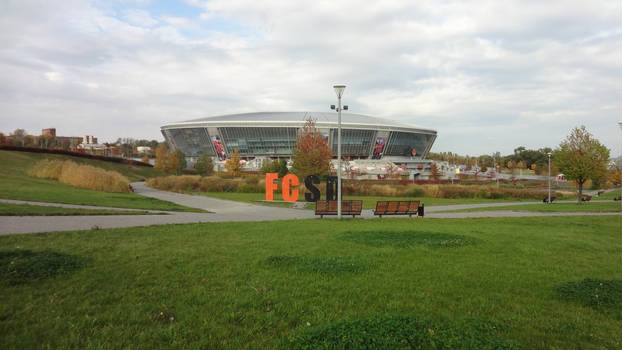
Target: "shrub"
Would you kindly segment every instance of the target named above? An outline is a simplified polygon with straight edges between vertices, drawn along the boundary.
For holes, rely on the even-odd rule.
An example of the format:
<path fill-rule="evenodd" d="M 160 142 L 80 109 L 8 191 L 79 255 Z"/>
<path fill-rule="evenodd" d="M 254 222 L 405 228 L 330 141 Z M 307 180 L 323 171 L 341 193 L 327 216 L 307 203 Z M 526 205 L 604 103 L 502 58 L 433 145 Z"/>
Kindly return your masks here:
<path fill-rule="evenodd" d="M 265 181 L 255 177 L 243 178 L 224 178 L 220 176 L 213 176 L 203 177 L 196 175 L 184 175 L 180 176 L 174 176 L 158 177 L 152 178 L 147 181 L 148 186 L 162 190 L 179 192 L 188 191 L 215 192 L 228 192 L 251 193 L 262 193 L 265 189 Z"/>
<path fill-rule="evenodd" d="M 422 188 L 414 187 L 416 188 L 412 188 L 406 191 L 405 194 L 408 197 L 422 197 L 425 193 L 425 192 Z"/>
<path fill-rule="evenodd" d="M 197 175 L 182 175 L 180 176 L 174 176 L 158 177 L 152 178 L 147 181 L 147 185 L 151 187 L 163 190 L 170 191 L 180 192 L 185 191 L 191 191 L 196 190 L 200 187 L 199 185 L 201 177 Z"/>
<path fill-rule="evenodd" d="M 42 160 L 34 165 L 29 171 L 29 175 L 41 178 L 53 179 L 77 187 L 101 191 L 114 192 L 130 192 L 129 185 L 129 181 L 126 177 L 115 171 L 110 171 L 87 165 L 80 165 L 69 160 L 63 161 Z"/>

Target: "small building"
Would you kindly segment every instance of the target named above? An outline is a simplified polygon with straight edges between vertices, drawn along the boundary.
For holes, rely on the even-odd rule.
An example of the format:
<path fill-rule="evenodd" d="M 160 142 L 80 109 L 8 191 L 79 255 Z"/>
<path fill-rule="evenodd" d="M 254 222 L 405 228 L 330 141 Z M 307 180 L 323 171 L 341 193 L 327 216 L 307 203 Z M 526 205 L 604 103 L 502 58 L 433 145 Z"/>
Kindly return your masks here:
<path fill-rule="evenodd" d="M 51 136 L 56 137 L 56 129 L 54 128 L 48 128 L 46 129 L 42 129 L 41 136 Z"/>
<path fill-rule="evenodd" d="M 136 149 L 138 154 L 148 154 L 152 151 L 151 147 L 147 146 L 137 146 L 137 148 Z"/>
<path fill-rule="evenodd" d="M 98 143 L 98 139 L 95 137 L 91 135 L 86 135 L 82 137 L 84 138 L 83 139 L 82 143 L 85 144 L 96 144 Z"/>

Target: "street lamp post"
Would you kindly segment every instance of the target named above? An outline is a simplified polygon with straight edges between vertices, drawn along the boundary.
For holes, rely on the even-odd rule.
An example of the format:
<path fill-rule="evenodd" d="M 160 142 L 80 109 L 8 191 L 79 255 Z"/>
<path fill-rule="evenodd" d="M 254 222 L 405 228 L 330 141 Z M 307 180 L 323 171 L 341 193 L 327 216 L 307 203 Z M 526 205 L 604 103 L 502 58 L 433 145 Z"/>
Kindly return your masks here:
<path fill-rule="evenodd" d="M 620 198 L 621 206 L 622 208 L 622 181 L 621 183 L 621 194 Z M 622 129 L 622 121 L 621 121 L 618 123 L 621 129 Z"/>
<path fill-rule="evenodd" d="M 551 204 L 551 153 L 549 152 L 547 153 L 548 157 L 548 204 Z"/>
<path fill-rule="evenodd" d="M 342 219 L 342 180 L 341 157 L 341 112 L 342 108 L 341 103 L 341 99 L 346 86 L 344 85 L 334 85 L 334 89 L 337 95 L 338 99 L 338 104 L 337 108 L 338 116 L 338 125 L 337 148 L 338 153 L 337 156 L 337 166 L 338 170 L 337 172 L 338 176 L 337 187 L 337 209 L 338 219 Z"/>

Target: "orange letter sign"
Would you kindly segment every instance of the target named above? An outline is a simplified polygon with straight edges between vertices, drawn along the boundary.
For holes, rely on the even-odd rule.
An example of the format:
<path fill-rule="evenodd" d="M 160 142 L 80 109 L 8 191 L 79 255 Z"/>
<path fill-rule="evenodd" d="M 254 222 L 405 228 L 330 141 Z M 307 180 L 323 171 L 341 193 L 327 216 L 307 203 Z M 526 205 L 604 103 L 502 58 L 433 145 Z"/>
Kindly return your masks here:
<path fill-rule="evenodd" d="M 273 199 L 273 194 L 274 190 L 276 190 L 278 186 L 274 183 L 274 180 L 278 179 L 278 173 L 266 173 L 266 182 L 265 186 L 266 190 L 266 201 L 272 201 Z"/>
<path fill-rule="evenodd" d="M 294 202 L 298 200 L 299 194 L 299 190 L 295 189 L 290 192 L 290 186 L 295 187 L 299 186 L 299 180 L 296 175 L 292 174 L 288 174 L 284 176 L 282 183 L 282 191 L 283 199 L 288 202 Z"/>

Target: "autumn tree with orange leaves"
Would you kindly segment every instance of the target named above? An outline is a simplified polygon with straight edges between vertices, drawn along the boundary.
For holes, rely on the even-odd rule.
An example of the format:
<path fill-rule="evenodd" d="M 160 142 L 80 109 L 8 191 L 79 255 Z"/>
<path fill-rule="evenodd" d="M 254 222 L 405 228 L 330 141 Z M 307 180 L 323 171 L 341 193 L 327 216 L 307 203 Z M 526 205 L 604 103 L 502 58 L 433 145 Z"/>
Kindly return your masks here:
<path fill-rule="evenodd" d="M 303 179 L 310 175 L 328 175 L 331 165 L 331 160 L 333 155 L 329 146 L 327 138 L 322 135 L 315 125 L 314 120 L 308 119 L 298 136 L 296 145 L 292 157 L 293 162 L 291 172 Z"/>

